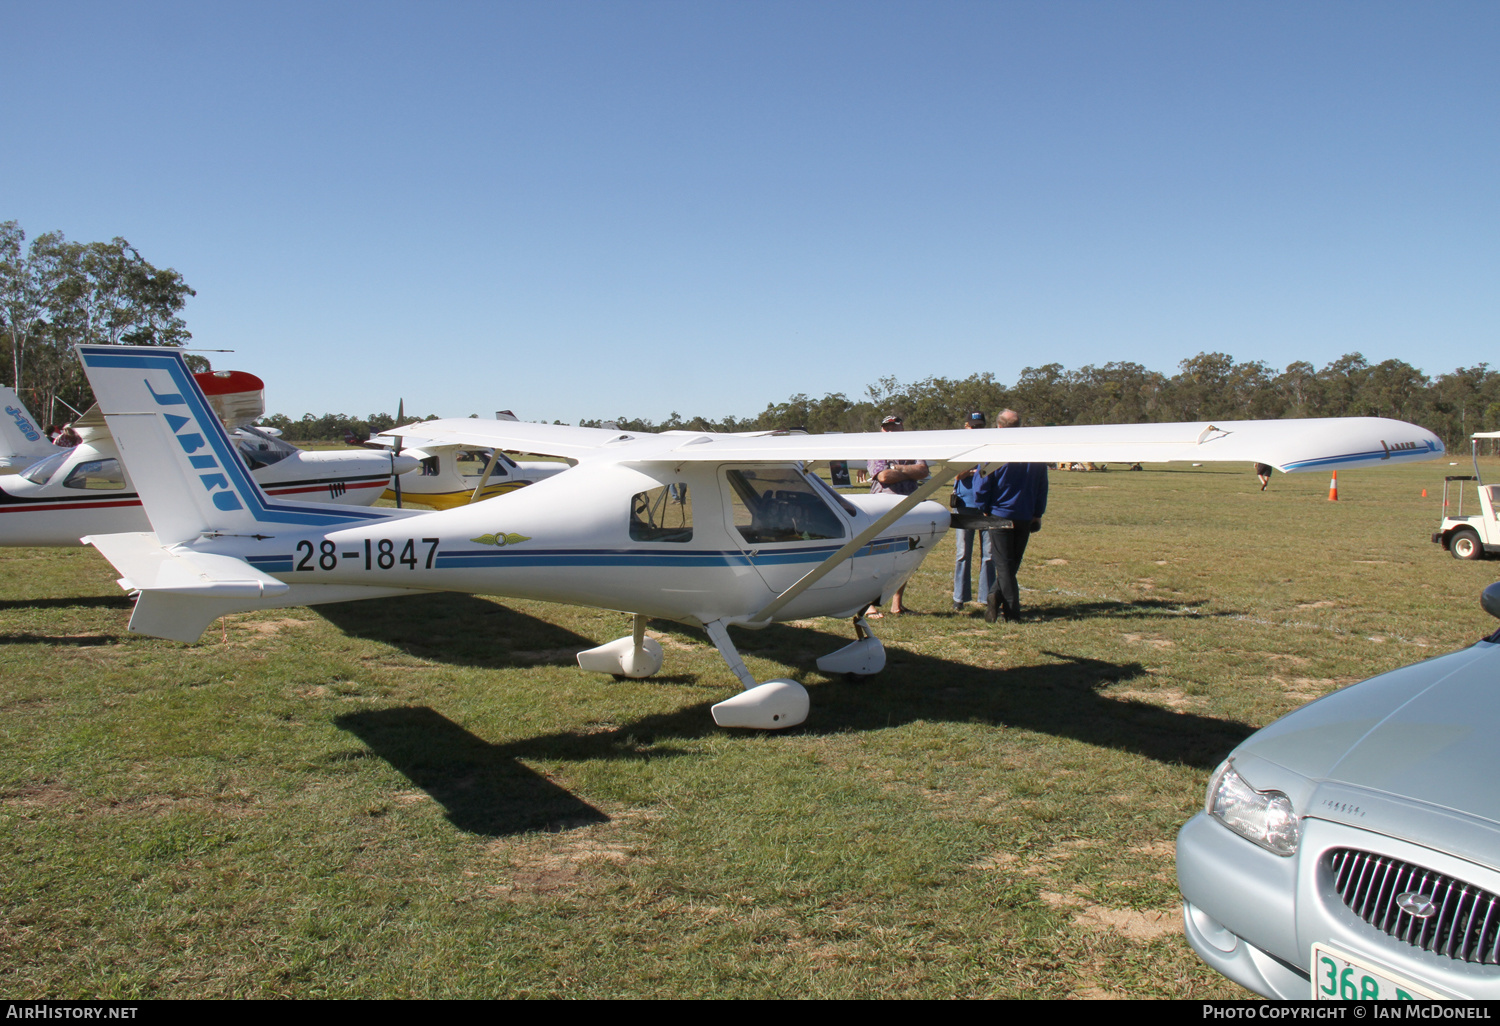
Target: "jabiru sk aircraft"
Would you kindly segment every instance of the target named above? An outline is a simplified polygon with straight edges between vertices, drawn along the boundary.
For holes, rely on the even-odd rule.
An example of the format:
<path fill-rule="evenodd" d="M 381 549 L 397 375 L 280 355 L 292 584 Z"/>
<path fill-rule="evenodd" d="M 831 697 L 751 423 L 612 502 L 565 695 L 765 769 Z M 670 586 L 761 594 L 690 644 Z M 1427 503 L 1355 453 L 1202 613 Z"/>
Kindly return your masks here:
<path fill-rule="evenodd" d="M 87 537 L 121 572 L 120 586 L 139 593 L 130 630 L 190 643 L 223 613 L 426 592 L 453 591 L 561 602 L 633 613 L 633 634 L 578 654 L 583 669 L 644 678 L 662 667 L 662 647 L 644 633 L 648 617 L 704 628 L 744 691 L 712 707 L 719 725 L 775 729 L 799 724 L 808 713 L 808 693 L 792 679 L 757 682 L 739 658 L 728 629 L 819 616 L 853 618 L 854 643 L 816 661 L 827 674 L 872 674 L 884 667 L 884 650 L 863 619 L 863 611 L 902 585 L 949 527 L 949 511 L 927 497 L 968 467 L 1005 461 L 1264 462 L 1289 472 L 1427 460 L 1445 451 L 1435 434 L 1403 422 L 1376 418 L 935 431 L 770 437 L 676 431 L 657 434 L 503 421 L 449 420 L 419 425 L 429 440 L 538 453 L 577 461 L 572 470 L 498 498 L 441 511 L 379 510 L 278 502 L 251 477 L 179 354 L 169 350 L 84 346 L 78 351 L 110 428 L 133 473 L 154 532 Z M 841 495 L 802 468 L 806 460 L 879 458 L 926 459 L 935 472 L 914 495 Z"/>

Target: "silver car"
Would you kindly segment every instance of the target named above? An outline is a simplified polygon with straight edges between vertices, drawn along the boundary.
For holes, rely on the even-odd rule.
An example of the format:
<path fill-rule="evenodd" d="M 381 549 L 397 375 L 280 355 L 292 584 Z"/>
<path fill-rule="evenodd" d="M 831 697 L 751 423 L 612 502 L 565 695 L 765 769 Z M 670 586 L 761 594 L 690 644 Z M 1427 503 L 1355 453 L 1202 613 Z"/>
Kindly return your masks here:
<path fill-rule="evenodd" d="M 1273 999 L 1500 998 L 1500 638 L 1500 632 L 1468 649 L 1394 671 L 1335 692 L 1280 719 L 1239 745 L 1210 778 L 1205 810 L 1183 826 L 1177 841 L 1177 870 L 1188 942 L 1210 966 L 1252 991 Z M 1500 617 L 1500 583 L 1485 589 L 1481 604 Z"/>

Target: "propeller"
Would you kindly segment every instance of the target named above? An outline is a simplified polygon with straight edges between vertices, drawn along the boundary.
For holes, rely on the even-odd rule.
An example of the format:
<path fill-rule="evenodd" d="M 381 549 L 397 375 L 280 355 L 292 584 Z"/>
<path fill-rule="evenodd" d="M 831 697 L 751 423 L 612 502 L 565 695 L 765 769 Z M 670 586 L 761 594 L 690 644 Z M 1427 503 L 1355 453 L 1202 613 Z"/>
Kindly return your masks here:
<path fill-rule="evenodd" d="M 395 473 L 395 458 L 400 455 L 402 444 L 402 437 L 397 435 L 392 451 L 392 478 L 396 505 L 398 509 L 403 508 L 402 493 L 399 475 Z M 397 425 L 400 426 L 404 421 L 404 399 L 398 399 L 398 406 Z"/>

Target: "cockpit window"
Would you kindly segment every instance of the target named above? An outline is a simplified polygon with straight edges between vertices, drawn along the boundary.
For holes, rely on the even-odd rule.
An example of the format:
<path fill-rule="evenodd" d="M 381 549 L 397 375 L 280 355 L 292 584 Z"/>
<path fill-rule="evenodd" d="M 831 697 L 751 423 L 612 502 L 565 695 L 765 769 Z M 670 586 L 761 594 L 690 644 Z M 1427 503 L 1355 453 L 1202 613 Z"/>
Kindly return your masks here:
<path fill-rule="evenodd" d="M 64 487 L 72 489 L 103 490 L 117 490 L 126 487 L 118 459 L 109 458 L 80 463 L 70 473 L 64 483 Z"/>
<path fill-rule="evenodd" d="M 38 485 L 45 485 L 64 462 L 71 454 L 71 452 L 62 452 L 46 458 L 23 472 L 22 477 Z"/>
<path fill-rule="evenodd" d="M 745 541 L 752 543 L 783 542 L 845 538 L 844 524 L 802 473 L 790 467 L 727 470 L 726 477 L 731 485 L 734 525 Z"/>
<path fill-rule="evenodd" d="M 686 483 L 679 482 L 635 494 L 631 502 L 630 534 L 631 540 L 655 542 L 690 542 L 693 533 L 691 504 Z"/>
<path fill-rule="evenodd" d="M 252 470 L 279 462 L 297 451 L 293 446 L 273 436 L 265 434 L 252 427 L 244 427 L 234 431 L 234 441 L 248 467 Z"/>

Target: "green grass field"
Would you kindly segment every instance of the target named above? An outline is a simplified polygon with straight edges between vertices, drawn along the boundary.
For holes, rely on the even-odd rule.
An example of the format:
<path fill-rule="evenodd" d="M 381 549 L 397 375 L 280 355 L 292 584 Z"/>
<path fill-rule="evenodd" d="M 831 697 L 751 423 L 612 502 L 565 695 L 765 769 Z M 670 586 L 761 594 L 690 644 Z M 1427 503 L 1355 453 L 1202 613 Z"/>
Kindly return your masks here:
<path fill-rule="evenodd" d="M 1292 708 L 1363 677 L 1468 645 L 1496 627 L 1476 601 L 1493 567 L 1453 560 L 1431 543 L 1447 462 L 1340 474 L 1340 502 L 1327 502 L 1327 475 L 1276 476 L 1264 495 L 1249 468 L 1052 474 L 1051 510 L 1021 573 L 1030 622 L 1009 626 L 950 611 L 951 539 L 930 556 L 906 594 L 916 614 L 875 624 L 890 654 L 884 674 L 858 684 L 823 678 L 812 661 L 850 639 L 847 623 L 809 620 L 736 636 L 753 674 L 799 678 L 813 694 L 807 725 L 778 735 L 715 728 L 707 707 L 734 692 L 731 676 L 701 633 L 653 623 L 668 658 L 657 679 L 626 682 L 582 674 L 573 653 L 629 632 L 625 614 L 451 595 L 237 615 L 190 647 L 126 634 L 130 605 L 96 551 L 0 549 L 0 989 L 12 997 L 1064 997 L 1246 997 L 1199 963 L 1181 938 L 1173 859 L 1174 832 L 1200 805 L 1207 774 L 1241 738 Z"/>

